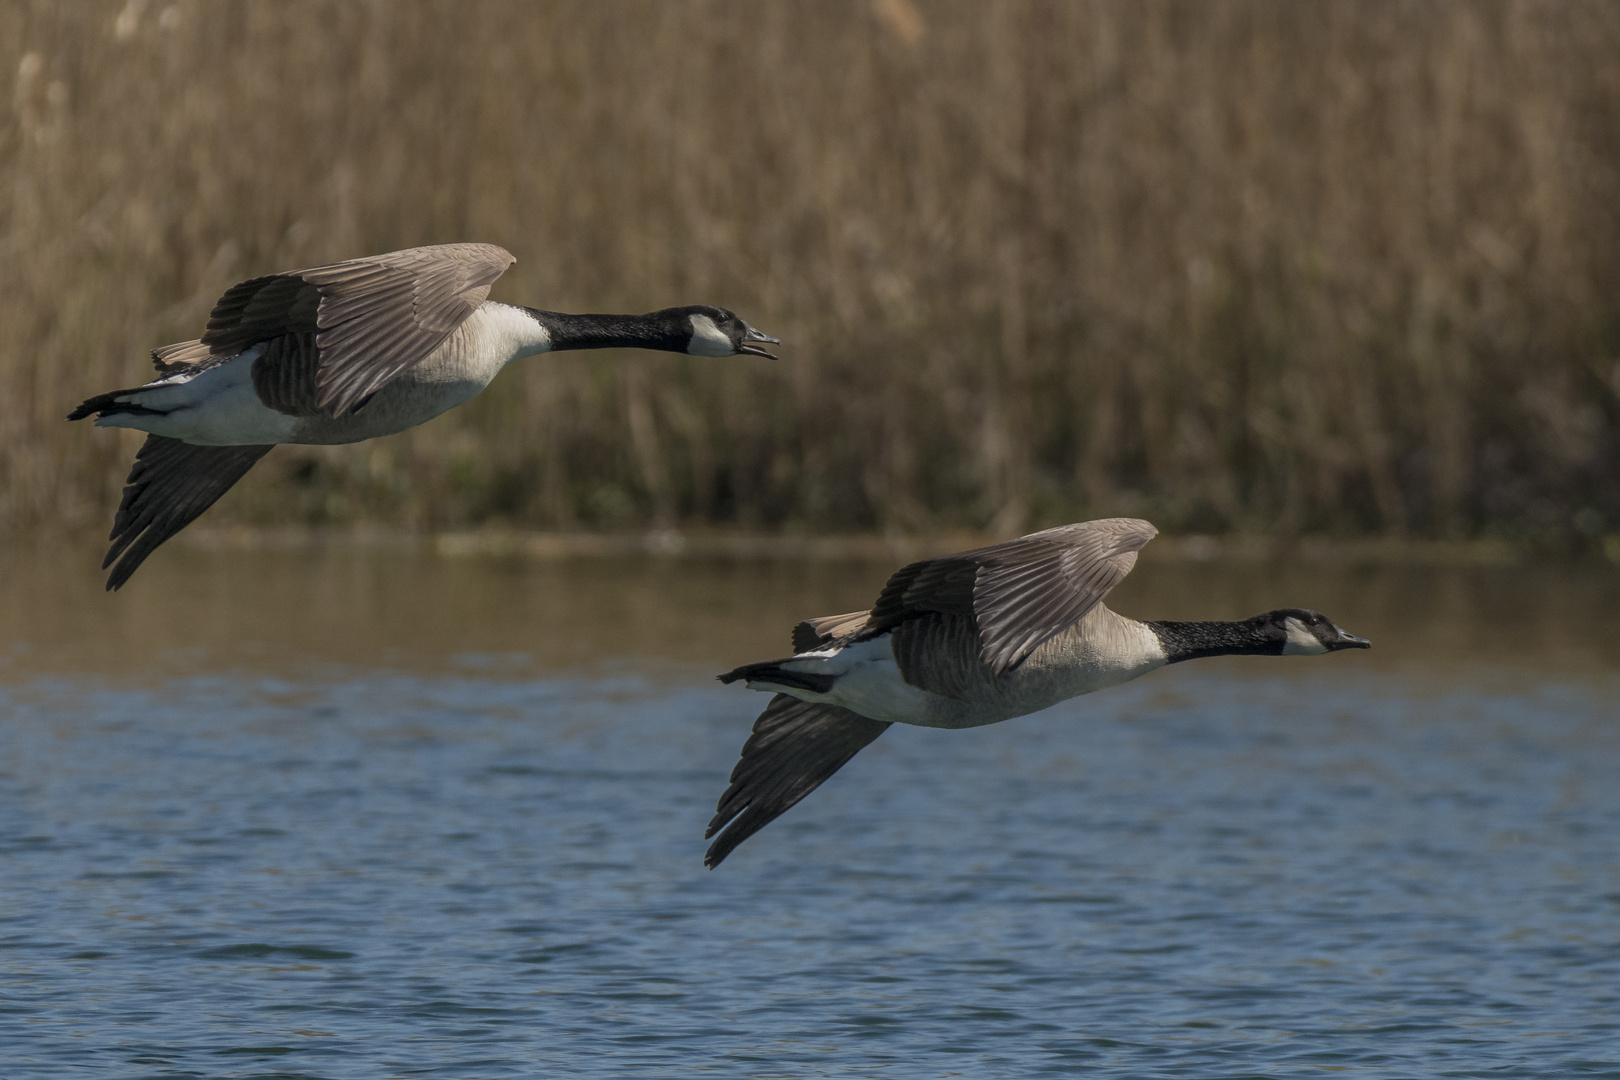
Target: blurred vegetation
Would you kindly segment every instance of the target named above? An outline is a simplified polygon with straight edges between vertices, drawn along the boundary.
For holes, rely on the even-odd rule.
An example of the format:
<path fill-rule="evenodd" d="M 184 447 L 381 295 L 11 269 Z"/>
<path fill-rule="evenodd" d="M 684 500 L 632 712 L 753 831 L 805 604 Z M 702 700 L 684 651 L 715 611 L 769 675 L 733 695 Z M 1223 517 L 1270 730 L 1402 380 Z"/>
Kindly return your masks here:
<path fill-rule="evenodd" d="M 281 448 L 211 514 L 213 521 L 618 527 L 713 522 L 756 528 L 1014 531 L 1088 516 L 1139 513 L 1172 530 L 1596 539 L 1620 529 L 1620 6 L 1609 0 L 1404 2 L 859 0 L 771 5 L 734 0 L 430 3 L 0 1 L 0 68 L 15 77 L 0 133 L 0 527 L 106 524 L 138 438 L 61 421 L 88 394 L 146 379 L 150 347 L 195 336 L 223 288 L 250 275 L 423 243 L 491 240 L 519 256 L 494 297 L 562 310 L 642 311 L 676 303 L 721 303 L 786 341 L 781 363 L 618 353 L 543 356 L 513 367 L 480 400 L 409 434 L 349 448 Z"/>

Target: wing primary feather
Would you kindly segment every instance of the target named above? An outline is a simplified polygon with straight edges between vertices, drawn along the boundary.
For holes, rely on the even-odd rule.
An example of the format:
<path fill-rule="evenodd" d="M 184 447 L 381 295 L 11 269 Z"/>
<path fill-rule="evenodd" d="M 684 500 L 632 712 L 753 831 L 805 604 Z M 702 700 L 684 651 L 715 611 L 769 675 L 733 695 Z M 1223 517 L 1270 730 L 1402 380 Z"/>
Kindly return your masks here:
<path fill-rule="evenodd" d="M 713 841 L 704 857 L 706 867 L 716 867 L 741 843 L 807 796 L 889 726 L 839 707 L 802 701 L 779 693 L 758 718 L 704 837 Z"/>
<path fill-rule="evenodd" d="M 133 463 L 109 539 L 112 543 L 102 568 L 113 567 L 106 586 L 110 592 L 120 588 L 153 551 L 192 521 L 216 501 L 272 447 L 268 445 L 222 446 L 197 446 L 159 435 L 149 435 Z"/>

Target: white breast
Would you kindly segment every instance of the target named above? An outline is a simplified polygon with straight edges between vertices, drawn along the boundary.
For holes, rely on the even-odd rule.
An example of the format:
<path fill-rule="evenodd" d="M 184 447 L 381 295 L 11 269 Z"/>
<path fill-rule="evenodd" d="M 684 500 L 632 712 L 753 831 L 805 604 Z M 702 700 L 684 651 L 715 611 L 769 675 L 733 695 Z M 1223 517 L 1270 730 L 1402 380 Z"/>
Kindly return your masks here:
<path fill-rule="evenodd" d="M 550 335 L 535 319 L 519 309 L 503 304 L 486 302 L 450 334 L 441 345 L 420 362 L 401 374 L 400 380 L 444 387 L 447 396 L 461 395 L 444 407 L 463 403 L 487 386 L 506 365 L 516 359 L 550 350 Z"/>

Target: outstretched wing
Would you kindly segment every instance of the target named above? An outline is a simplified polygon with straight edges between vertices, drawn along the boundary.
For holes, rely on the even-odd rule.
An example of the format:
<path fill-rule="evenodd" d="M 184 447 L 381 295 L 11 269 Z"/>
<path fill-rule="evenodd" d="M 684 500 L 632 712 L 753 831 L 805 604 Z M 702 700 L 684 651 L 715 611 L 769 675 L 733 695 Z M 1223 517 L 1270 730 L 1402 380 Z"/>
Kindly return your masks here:
<path fill-rule="evenodd" d="M 785 694 L 777 694 L 756 721 L 731 777 L 731 782 L 705 832 L 705 839 L 714 838 L 703 859 L 708 868 L 718 866 L 737 846 L 808 795 L 890 726 L 888 722 L 874 720 L 837 706 L 802 701 Z"/>
<path fill-rule="evenodd" d="M 486 300 L 492 283 L 516 260 L 504 249 L 490 244 L 465 243 L 414 248 L 252 279 L 229 288 L 214 307 L 201 342 L 215 355 L 235 355 L 255 344 L 290 335 L 311 335 L 319 353 L 314 408 L 334 416 L 353 410 L 394 377 L 423 359 Z M 256 361 L 255 380 L 282 381 L 273 370 L 278 356 L 267 354 Z M 302 346 L 288 351 L 286 363 L 297 366 L 308 362 Z"/>
<path fill-rule="evenodd" d="M 202 446 L 151 433 L 138 453 L 126 483 L 110 538 L 112 544 L 102 568 L 113 567 L 106 586 L 109 591 L 118 590 L 154 550 L 205 511 L 273 447 L 268 445 Z"/>
<path fill-rule="evenodd" d="M 1149 523 L 1138 519 L 1114 518 L 1057 527 L 1000 544 L 910 564 L 891 576 L 859 637 L 867 638 L 893 630 L 908 621 L 935 616 L 969 616 L 978 629 L 979 658 L 996 676 L 1016 666 L 1042 644 L 1087 615 L 1133 568 L 1137 553 L 1158 531 Z"/>

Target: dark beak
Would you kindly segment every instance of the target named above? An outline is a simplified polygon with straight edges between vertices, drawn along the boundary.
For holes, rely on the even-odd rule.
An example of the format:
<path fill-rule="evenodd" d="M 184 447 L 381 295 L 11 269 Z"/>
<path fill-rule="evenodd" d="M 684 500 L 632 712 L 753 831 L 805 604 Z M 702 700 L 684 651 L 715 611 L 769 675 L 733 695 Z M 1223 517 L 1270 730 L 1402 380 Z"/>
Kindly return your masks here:
<path fill-rule="evenodd" d="M 1335 626 L 1338 635 L 1336 640 L 1327 644 L 1331 652 L 1342 649 L 1352 648 L 1371 649 L 1371 642 L 1367 639 L 1351 634 Z"/>
<path fill-rule="evenodd" d="M 738 345 L 736 351 L 740 353 L 745 353 L 773 359 L 779 359 L 776 355 L 768 352 L 761 348 L 745 343 L 756 342 L 777 345 L 781 343 L 778 338 L 767 335 L 748 324 L 744 322 L 743 344 Z"/>

